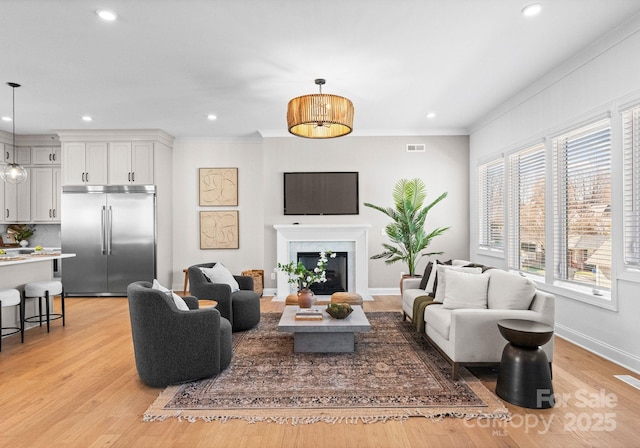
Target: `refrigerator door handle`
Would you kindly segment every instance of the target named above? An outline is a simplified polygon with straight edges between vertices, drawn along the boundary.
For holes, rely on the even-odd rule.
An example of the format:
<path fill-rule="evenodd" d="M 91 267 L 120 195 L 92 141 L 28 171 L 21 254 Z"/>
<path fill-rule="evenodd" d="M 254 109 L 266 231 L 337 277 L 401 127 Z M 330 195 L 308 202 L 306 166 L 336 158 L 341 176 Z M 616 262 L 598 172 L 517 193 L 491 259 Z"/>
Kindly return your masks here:
<path fill-rule="evenodd" d="M 112 255 L 112 249 L 111 251 L 112 243 L 112 207 L 110 206 L 108 207 L 107 218 L 107 255 Z"/>
<path fill-rule="evenodd" d="M 106 233 L 105 235 L 106 229 L 106 206 L 102 206 L 101 213 L 101 251 L 102 255 L 106 255 L 105 249 Z"/>

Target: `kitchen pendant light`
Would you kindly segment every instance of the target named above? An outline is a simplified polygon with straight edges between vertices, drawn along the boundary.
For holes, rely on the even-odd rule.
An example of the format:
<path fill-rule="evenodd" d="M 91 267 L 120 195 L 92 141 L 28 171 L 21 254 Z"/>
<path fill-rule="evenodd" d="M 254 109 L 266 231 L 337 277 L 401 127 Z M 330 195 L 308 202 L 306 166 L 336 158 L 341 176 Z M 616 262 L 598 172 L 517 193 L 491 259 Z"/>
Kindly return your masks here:
<path fill-rule="evenodd" d="M 343 136 L 352 132 L 353 126 L 354 108 L 352 103 L 349 99 L 339 96 L 322 93 L 322 87 L 325 83 L 325 79 L 316 79 L 315 84 L 319 86 L 319 94 L 312 94 L 294 98 L 289 101 L 287 113 L 288 130 L 291 134 L 302 137 L 316 139 L 331 138 Z"/>
<path fill-rule="evenodd" d="M 17 184 L 24 182 L 27 178 L 27 172 L 25 168 L 19 164 L 15 163 L 16 142 L 15 135 L 15 88 L 20 87 L 20 84 L 10 82 L 6 82 L 13 90 L 13 110 L 12 114 L 13 132 L 13 158 L 11 163 L 7 163 L 0 171 L 0 176 L 6 183 Z"/>

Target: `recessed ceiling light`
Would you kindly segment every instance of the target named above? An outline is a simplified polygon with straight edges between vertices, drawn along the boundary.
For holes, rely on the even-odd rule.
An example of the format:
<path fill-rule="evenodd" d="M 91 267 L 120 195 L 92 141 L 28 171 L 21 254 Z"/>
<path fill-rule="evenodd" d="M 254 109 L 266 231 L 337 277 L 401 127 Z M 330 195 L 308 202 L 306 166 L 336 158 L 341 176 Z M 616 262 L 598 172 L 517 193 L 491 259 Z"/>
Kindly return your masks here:
<path fill-rule="evenodd" d="M 97 10 L 96 13 L 102 20 L 106 21 L 111 22 L 116 20 L 118 16 L 115 12 L 108 10 Z"/>
<path fill-rule="evenodd" d="M 528 17 L 537 15 L 541 12 L 542 6 L 540 3 L 534 3 L 526 6 L 521 11 L 524 16 L 528 16 Z"/>
<path fill-rule="evenodd" d="M 432 112 L 430 112 L 425 114 L 426 118 L 430 119 L 435 118 L 436 114 Z"/>
<path fill-rule="evenodd" d="M 86 122 L 90 122 L 93 121 L 92 117 L 87 115 L 83 116 L 82 115 L 82 120 Z"/>
<path fill-rule="evenodd" d="M 207 114 L 207 119 L 211 121 L 213 121 L 217 120 L 217 116 L 213 114 L 209 114 L 208 116 Z"/>
<path fill-rule="evenodd" d="M 12 121 L 11 117 L 5 116 L 4 115 L 1 119 L 3 120 L 1 121 L 10 122 Z"/>

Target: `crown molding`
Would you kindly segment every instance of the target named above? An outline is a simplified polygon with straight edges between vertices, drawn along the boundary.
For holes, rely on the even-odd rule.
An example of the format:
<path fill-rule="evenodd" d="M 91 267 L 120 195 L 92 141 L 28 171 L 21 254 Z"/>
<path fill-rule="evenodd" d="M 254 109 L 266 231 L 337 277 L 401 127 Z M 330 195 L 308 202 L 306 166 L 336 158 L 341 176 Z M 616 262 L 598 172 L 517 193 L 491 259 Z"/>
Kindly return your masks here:
<path fill-rule="evenodd" d="M 102 129 L 88 130 L 54 130 L 59 137 L 61 142 L 82 141 L 158 141 L 172 148 L 175 137 L 160 129 Z"/>
<path fill-rule="evenodd" d="M 373 129 L 355 130 L 351 133 L 345 136 L 338 138 L 365 137 L 404 137 L 408 136 L 412 137 L 419 136 L 469 136 L 469 131 L 465 128 L 437 128 L 433 129 Z M 285 130 L 260 130 L 259 132 L 263 138 L 280 138 L 284 137 L 299 138 L 291 134 Z"/>

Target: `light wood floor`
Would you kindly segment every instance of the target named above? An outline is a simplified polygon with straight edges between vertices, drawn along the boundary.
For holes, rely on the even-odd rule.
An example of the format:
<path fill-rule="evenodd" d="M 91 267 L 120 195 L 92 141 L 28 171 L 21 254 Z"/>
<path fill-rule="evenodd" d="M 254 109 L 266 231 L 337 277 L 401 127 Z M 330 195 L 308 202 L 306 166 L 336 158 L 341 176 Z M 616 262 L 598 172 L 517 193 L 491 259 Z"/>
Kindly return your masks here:
<path fill-rule="evenodd" d="M 140 383 L 135 369 L 126 298 L 69 298 L 67 302 L 67 326 L 63 328 L 60 320 L 53 322 L 50 335 L 44 328 L 29 330 L 23 345 L 15 335 L 4 339 L 0 360 L 0 447 L 209 447 L 441 447 L 640 447 L 640 391 L 612 377 L 630 372 L 562 340 L 557 340 L 554 367 L 554 390 L 562 399 L 554 409 L 538 411 L 508 405 L 515 418 L 510 422 L 472 421 L 450 418 L 440 421 L 412 417 L 408 421 L 371 424 L 319 424 L 297 426 L 235 421 L 224 423 L 186 422 L 170 419 L 163 422 L 142 423 L 141 416 L 160 391 Z M 364 305 L 367 310 L 400 310 L 399 296 L 377 296 L 375 302 Z M 491 369 L 477 369 L 476 373 L 492 391 L 495 387 L 496 373 Z M 282 305 L 262 298 L 263 311 L 280 310 Z"/>

